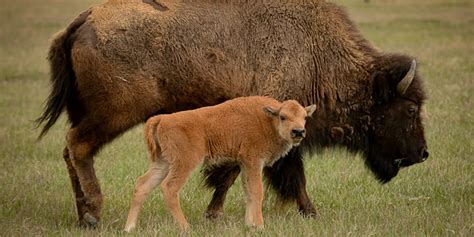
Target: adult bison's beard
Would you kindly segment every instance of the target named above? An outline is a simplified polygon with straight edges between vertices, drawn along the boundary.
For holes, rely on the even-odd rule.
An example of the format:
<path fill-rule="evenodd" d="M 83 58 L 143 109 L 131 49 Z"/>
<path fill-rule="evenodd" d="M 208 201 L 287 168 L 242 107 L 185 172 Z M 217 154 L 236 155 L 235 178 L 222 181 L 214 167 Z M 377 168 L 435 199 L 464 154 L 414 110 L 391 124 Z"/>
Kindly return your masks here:
<path fill-rule="evenodd" d="M 375 176 L 380 182 L 385 183 L 389 182 L 391 179 L 397 175 L 401 165 L 397 161 L 393 154 L 383 154 L 381 147 L 373 146 L 368 149 L 365 153 L 365 163 L 368 168 L 372 171 Z"/>

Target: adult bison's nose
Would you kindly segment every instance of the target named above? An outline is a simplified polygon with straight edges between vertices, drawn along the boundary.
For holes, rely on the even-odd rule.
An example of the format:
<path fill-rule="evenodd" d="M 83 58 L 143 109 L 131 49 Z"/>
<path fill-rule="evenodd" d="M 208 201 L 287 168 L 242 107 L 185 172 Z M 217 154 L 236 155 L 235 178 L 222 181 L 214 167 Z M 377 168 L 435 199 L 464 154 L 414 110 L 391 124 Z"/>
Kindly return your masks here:
<path fill-rule="evenodd" d="M 420 150 L 420 154 L 422 158 L 422 162 L 428 159 L 429 155 L 428 151 L 427 151 L 426 147 L 424 147 Z"/>
<path fill-rule="evenodd" d="M 304 138 L 305 136 L 305 132 L 306 132 L 304 128 L 293 128 L 291 132 L 291 136 L 294 138 Z"/>

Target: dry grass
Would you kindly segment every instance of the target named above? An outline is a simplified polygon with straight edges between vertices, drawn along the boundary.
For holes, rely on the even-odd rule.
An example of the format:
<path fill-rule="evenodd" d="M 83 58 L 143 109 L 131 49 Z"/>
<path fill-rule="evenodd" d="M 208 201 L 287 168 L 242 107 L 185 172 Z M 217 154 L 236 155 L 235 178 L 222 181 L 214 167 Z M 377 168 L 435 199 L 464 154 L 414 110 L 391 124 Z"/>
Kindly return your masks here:
<path fill-rule="evenodd" d="M 267 195 L 264 208 L 266 227 L 263 231 L 248 230 L 243 223 L 244 201 L 239 182 L 230 192 L 225 208 L 225 217 L 213 223 L 201 217 L 212 193 L 201 188 L 199 174 L 195 174 L 182 192 L 182 206 L 193 228 L 189 235 L 216 236 L 257 235 L 268 236 L 373 235 L 384 236 L 431 235 L 440 236 L 459 235 L 474 236 L 473 210 L 474 200 L 473 171 L 474 91 L 474 4 L 470 1 L 445 1 L 373 0 L 367 5 L 361 0 L 334 1 L 345 5 L 364 33 L 376 46 L 384 50 L 402 52 L 416 56 L 421 64 L 420 69 L 425 78 L 430 99 L 427 104 L 428 118 L 426 128 L 431 157 L 426 163 L 403 170 L 395 180 L 384 186 L 378 184 L 364 167 L 361 159 L 340 150 L 329 149 L 319 156 L 306 159 L 306 168 L 309 192 L 320 213 L 318 219 L 302 219 L 293 206 L 281 208 L 277 203 L 273 194 Z M 62 119 L 40 143 L 34 143 L 38 132 L 31 121 L 40 114 L 42 104 L 49 91 L 48 70 L 45 58 L 50 37 L 94 1 L 22 0 L 18 1 L 3 1 L 0 10 L 0 119 L 0 186 L 0 228 L 4 236 L 43 235 L 122 235 L 134 180 L 145 171 L 147 164 L 141 125 L 129 132 L 102 151 L 97 158 L 96 166 L 105 196 L 102 225 L 96 230 L 84 230 L 76 227 L 76 217 L 72 194 L 64 163 L 61 158 L 66 124 Z M 155 192 L 147 202 L 139 220 L 137 235 L 180 235 L 164 208 L 160 192 Z"/>

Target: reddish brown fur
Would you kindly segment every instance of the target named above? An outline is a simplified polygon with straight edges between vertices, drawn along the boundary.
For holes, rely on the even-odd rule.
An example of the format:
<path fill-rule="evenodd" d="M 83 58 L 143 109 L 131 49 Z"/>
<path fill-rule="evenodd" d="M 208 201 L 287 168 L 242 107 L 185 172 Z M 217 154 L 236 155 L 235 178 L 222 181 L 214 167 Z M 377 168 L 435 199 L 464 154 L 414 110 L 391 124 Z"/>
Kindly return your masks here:
<path fill-rule="evenodd" d="M 283 100 L 292 98 L 304 105 L 318 104 L 317 121 L 308 121 L 308 137 L 298 149 L 294 149 L 265 172 L 271 184 L 283 200 L 296 201 L 302 214 L 313 215 L 315 210 L 306 192 L 302 158 L 304 153 L 317 151 L 322 147 L 341 145 L 353 151 L 362 152 L 367 165 L 380 181 L 387 182 L 397 175 L 399 168 L 423 161 L 427 155 L 423 129 L 419 115 L 425 98 L 421 77 L 417 74 L 405 94 L 397 94 L 395 88 L 408 71 L 412 58 L 404 55 L 381 53 L 369 44 L 358 31 L 343 9 L 329 2 L 317 0 L 285 1 L 223 1 L 218 0 L 172 1 L 111 0 L 105 4 L 95 6 L 74 20 L 66 30 L 57 35 L 51 46 L 49 58 L 51 66 L 53 86 L 44 114 L 39 121 L 46 122 L 42 135 L 52 126 L 65 107 L 72 125 L 67 137 L 67 151 L 64 155 L 75 191 L 80 222 L 87 225 L 95 225 L 100 215 L 102 196 L 93 166 L 93 156 L 103 146 L 131 127 L 156 114 L 168 113 L 215 104 L 238 96 L 264 95 Z M 223 165 L 206 169 L 207 183 L 217 189 L 207 213 L 211 216 L 221 213 L 225 194 L 240 171 L 238 166 Z M 411 107 L 417 111 L 413 117 L 406 114 Z"/>
<path fill-rule="evenodd" d="M 222 163 L 234 163 L 240 166 L 243 172 L 242 180 L 247 197 L 246 222 L 249 226 L 263 227 L 263 219 L 261 210 L 263 198 L 262 172 L 263 166 L 270 166 L 277 160 L 283 156 L 293 147 L 300 143 L 304 135 L 296 136 L 295 131 L 304 130 L 305 119 L 314 112 L 315 106 L 310 106 L 305 109 L 298 102 L 291 100 L 281 103 L 271 98 L 254 96 L 234 99 L 218 105 L 166 115 L 154 116 L 147 121 L 145 127 L 145 135 L 150 154 L 151 166 L 147 173 L 138 179 L 125 230 L 130 231 L 135 227 L 139 210 L 148 194 L 160 183 L 164 195 L 165 201 L 174 218 L 182 228 L 187 229 L 189 225 L 181 210 L 179 202 L 179 190 L 185 183 L 187 178 L 196 167 L 203 162 L 208 166 L 218 165 Z"/>

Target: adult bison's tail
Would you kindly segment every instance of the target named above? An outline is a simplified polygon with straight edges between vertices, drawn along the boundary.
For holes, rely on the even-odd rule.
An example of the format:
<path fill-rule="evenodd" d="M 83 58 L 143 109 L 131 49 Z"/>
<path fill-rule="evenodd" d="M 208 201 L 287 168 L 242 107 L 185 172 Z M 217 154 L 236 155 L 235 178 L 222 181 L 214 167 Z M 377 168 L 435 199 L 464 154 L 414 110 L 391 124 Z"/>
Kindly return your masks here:
<path fill-rule="evenodd" d="M 65 30 L 57 34 L 54 39 L 49 50 L 48 58 L 50 66 L 52 88 L 46 103 L 43 113 L 36 121 L 38 128 L 41 124 L 45 124 L 38 138 L 41 139 L 56 122 L 66 105 L 76 96 L 75 90 L 75 75 L 72 67 L 71 58 L 71 48 L 74 41 L 74 34 L 79 27 L 84 23 L 90 14 L 90 10 L 87 10 L 79 15 Z"/>

